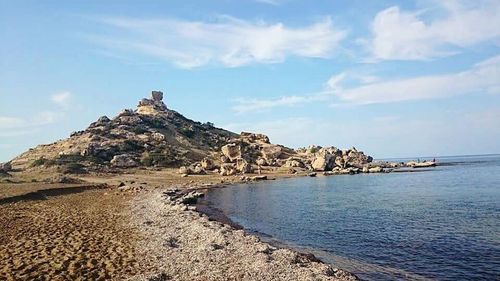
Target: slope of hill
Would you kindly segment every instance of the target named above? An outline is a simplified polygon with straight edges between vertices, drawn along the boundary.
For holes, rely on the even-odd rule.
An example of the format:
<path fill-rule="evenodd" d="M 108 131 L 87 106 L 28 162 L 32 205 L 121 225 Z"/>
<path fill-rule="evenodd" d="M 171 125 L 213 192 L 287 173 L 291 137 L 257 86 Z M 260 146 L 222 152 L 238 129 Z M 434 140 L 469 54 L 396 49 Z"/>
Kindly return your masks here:
<path fill-rule="evenodd" d="M 225 175 L 231 175 L 239 173 L 249 173 L 267 167 L 281 167 L 290 169 L 291 173 L 300 170 L 331 171 L 338 173 L 356 173 L 362 171 L 368 172 L 372 158 L 355 149 L 341 150 L 334 147 L 323 148 L 314 146 L 296 150 L 280 145 L 271 144 L 268 137 L 262 134 L 244 133 L 238 134 L 215 127 L 210 123 L 202 123 L 191 120 L 177 112 L 167 108 L 163 101 L 163 92 L 153 91 L 150 98 L 142 99 L 135 110 L 125 109 L 112 119 L 102 116 L 85 130 L 72 133 L 70 137 L 50 144 L 37 146 L 16 157 L 9 164 L 16 170 L 35 169 L 55 169 L 62 173 L 112 172 L 121 169 L 144 166 L 165 167 L 181 167 L 180 172 L 184 174 L 196 173 L 201 174 L 211 171 Z"/>

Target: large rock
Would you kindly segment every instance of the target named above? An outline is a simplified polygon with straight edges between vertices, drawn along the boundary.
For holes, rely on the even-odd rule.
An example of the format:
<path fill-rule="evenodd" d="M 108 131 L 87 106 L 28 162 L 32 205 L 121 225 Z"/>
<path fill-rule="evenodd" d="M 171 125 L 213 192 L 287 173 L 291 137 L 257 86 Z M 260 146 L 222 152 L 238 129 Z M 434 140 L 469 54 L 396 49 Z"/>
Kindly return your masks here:
<path fill-rule="evenodd" d="M 4 163 L 0 163 L 0 172 L 8 172 L 12 170 L 12 167 L 11 162 L 6 162 Z"/>
<path fill-rule="evenodd" d="M 155 132 L 151 134 L 151 138 L 156 141 L 159 142 L 161 142 L 165 140 L 165 135 L 162 134 L 157 132 Z"/>
<path fill-rule="evenodd" d="M 283 166 L 283 167 L 296 168 L 304 168 L 305 166 L 301 159 L 299 158 L 290 158 L 288 159 L 287 159 Z"/>
<path fill-rule="evenodd" d="M 220 169 L 220 175 L 222 176 L 226 176 L 235 175 L 237 172 L 236 168 L 234 164 L 223 164 Z"/>
<path fill-rule="evenodd" d="M 215 164 L 214 163 L 211 159 L 207 158 L 203 158 L 205 159 L 202 159 L 200 163 L 202 167 L 206 170 L 212 170 L 216 168 Z"/>
<path fill-rule="evenodd" d="M 163 93 L 160 91 L 152 91 L 151 94 L 151 99 L 144 98 L 140 100 L 138 105 L 137 112 L 138 113 L 144 115 L 155 115 L 159 113 L 159 112 L 163 112 L 167 110 L 166 106 L 163 102 Z"/>
<path fill-rule="evenodd" d="M 188 167 L 184 166 L 181 166 L 178 171 L 179 174 L 184 174 L 189 175 L 193 173 L 192 169 Z"/>
<path fill-rule="evenodd" d="M 315 154 L 315 157 L 311 164 L 312 168 L 316 171 L 325 171 L 330 170 L 333 168 L 335 161 L 335 156 L 327 151 L 325 150 L 321 150 Z"/>
<path fill-rule="evenodd" d="M 262 155 L 264 159 L 265 159 L 269 162 L 268 163 L 276 159 L 281 155 L 282 151 L 282 147 L 277 145 L 266 145 L 262 147 L 261 152 Z"/>
<path fill-rule="evenodd" d="M 159 91 L 152 91 L 151 94 L 152 100 L 155 102 L 162 102 L 163 98 L 163 92 Z"/>
<path fill-rule="evenodd" d="M 241 149 L 240 145 L 232 143 L 233 144 L 228 144 L 222 147 L 221 150 L 221 151 L 225 157 L 226 157 L 232 162 L 236 160 L 237 159 L 241 158 L 242 154 L 241 153 Z"/>
<path fill-rule="evenodd" d="M 123 168 L 134 167 L 138 166 L 138 164 L 130 155 L 126 154 L 122 154 L 120 155 L 115 155 L 111 161 L 110 162 L 113 166 Z"/>
<path fill-rule="evenodd" d="M 246 160 L 242 159 L 237 159 L 236 162 L 236 169 L 241 173 L 246 174 L 244 173 L 249 173 L 253 172 L 252 166 Z"/>
<path fill-rule="evenodd" d="M 258 134 L 246 132 L 241 132 L 240 136 L 242 140 L 244 140 L 248 142 L 253 142 L 266 144 L 270 144 L 270 142 L 269 137 L 263 134 Z"/>
<path fill-rule="evenodd" d="M 370 173 L 378 173 L 383 172 L 383 168 L 379 166 L 371 168 L 368 169 L 369 174 Z"/>

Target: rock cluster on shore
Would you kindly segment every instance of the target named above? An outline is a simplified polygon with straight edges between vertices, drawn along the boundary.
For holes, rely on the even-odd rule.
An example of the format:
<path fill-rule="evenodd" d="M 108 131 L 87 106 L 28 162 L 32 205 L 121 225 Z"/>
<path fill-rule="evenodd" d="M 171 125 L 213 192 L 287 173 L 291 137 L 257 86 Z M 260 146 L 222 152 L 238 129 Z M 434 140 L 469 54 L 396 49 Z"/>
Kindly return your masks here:
<path fill-rule="evenodd" d="M 53 168 L 62 173 L 111 172 L 134 167 L 180 167 L 179 173 L 184 176 L 195 174 L 218 173 L 223 176 L 252 173 L 259 173 L 264 170 L 285 169 L 290 173 L 305 172 L 324 172 L 325 175 L 336 174 L 377 173 L 402 166 L 400 164 L 380 162 L 373 163 L 373 158 L 354 148 L 341 150 L 335 147 L 327 147 L 311 146 L 307 148 L 295 149 L 271 143 L 268 137 L 262 134 L 244 132 L 238 134 L 215 127 L 209 122 L 203 124 L 186 118 L 177 112 L 167 108 L 163 101 L 163 92 L 153 91 L 150 98 L 141 99 L 136 110 L 124 109 L 113 119 L 103 116 L 84 130 L 72 133 L 69 138 L 47 145 L 40 145 L 15 158 L 4 167 L 0 167 L 0 171 L 6 172 L 14 167 L 20 169 Z M 421 163 L 412 167 L 421 167 Z"/>

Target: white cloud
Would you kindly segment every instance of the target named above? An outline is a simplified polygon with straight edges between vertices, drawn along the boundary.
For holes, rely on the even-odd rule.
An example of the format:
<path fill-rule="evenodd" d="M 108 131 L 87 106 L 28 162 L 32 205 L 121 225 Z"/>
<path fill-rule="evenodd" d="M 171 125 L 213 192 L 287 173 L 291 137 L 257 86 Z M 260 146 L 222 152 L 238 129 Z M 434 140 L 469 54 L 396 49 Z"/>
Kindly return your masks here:
<path fill-rule="evenodd" d="M 232 109 L 238 113 L 243 113 L 279 107 L 286 107 L 303 105 L 315 102 L 329 102 L 334 107 L 349 105 L 355 105 L 398 102 L 416 100 L 433 99 L 475 93 L 500 94 L 500 55 L 483 61 L 462 72 L 439 75 L 422 76 L 396 80 L 381 81 L 379 77 L 361 75 L 355 72 L 344 72 L 332 76 L 325 84 L 326 89 L 320 92 L 310 94 L 286 96 L 274 99 L 238 99 Z M 360 86 L 345 87 L 341 84 L 347 81 L 357 81 Z"/>
<path fill-rule="evenodd" d="M 254 0 L 257 2 L 261 3 L 268 4 L 276 6 L 280 5 L 282 2 L 282 0 Z"/>
<path fill-rule="evenodd" d="M 340 82 L 346 78 L 346 73 L 344 72 L 341 73 L 336 75 L 331 76 L 329 80 L 328 80 L 326 84 L 329 89 L 334 90 L 332 89 L 337 89 Z"/>
<path fill-rule="evenodd" d="M 51 101 L 60 106 L 66 109 L 69 108 L 70 104 L 71 97 L 71 93 L 67 91 L 63 91 L 65 92 L 56 93 L 51 96 Z"/>
<path fill-rule="evenodd" d="M 287 107 L 310 103 L 312 102 L 328 100 L 330 98 L 324 93 L 317 93 L 313 94 L 300 96 L 284 96 L 279 98 L 273 99 L 257 99 L 241 98 L 236 100 L 237 104 L 232 107 L 232 110 L 238 113 L 244 113 L 254 111 L 259 111 L 273 108 L 278 107 Z"/>
<path fill-rule="evenodd" d="M 376 59 L 413 60 L 420 60 L 449 55 L 458 52 L 463 48 L 487 41 L 499 42 L 500 32 L 500 1 L 485 0 L 481 1 L 468 2 L 468 7 L 460 1 L 446 1 L 438 2 L 441 8 L 445 10 L 446 16 L 435 20 L 425 20 L 426 12 L 422 11 L 411 12 L 403 11 L 398 7 L 394 6 L 379 12 L 374 19 L 372 24 L 373 40 L 369 43 L 372 55 Z"/>
<path fill-rule="evenodd" d="M 213 63 L 229 67 L 236 67 L 256 63 L 275 63 L 284 61 L 288 56 L 294 56 L 312 58 L 328 58 L 332 56 L 339 43 L 346 35 L 346 31 L 334 28 L 331 19 L 327 18 L 308 26 L 300 27 L 288 27 L 281 23 L 251 22 L 225 16 L 220 18 L 213 22 L 201 22 L 167 19 L 163 20 L 159 19 L 105 18 L 99 18 L 99 22 L 113 28 L 112 34 L 100 35 L 95 34 L 87 36 L 88 40 L 105 48 L 109 51 L 127 54 L 134 53 L 168 61 L 181 68 L 191 68 Z"/>
<path fill-rule="evenodd" d="M 331 95 L 338 97 L 342 102 L 357 104 L 366 104 L 396 102 L 412 100 L 432 99 L 474 93 L 488 93 L 493 94 L 498 93 L 500 82 L 500 55 L 477 64 L 469 70 L 461 72 L 449 74 L 417 77 L 405 79 L 372 83 L 361 86 L 343 89 L 339 88 L 332 89 Z"/>
<path fill-rule="evenodd" d="M 51 111 L 44 111 L 35 115 L 30 118 L 25 118 L 6 116 L 0 116 L 0 129 L 4 130 L 9 129 L 23 129 L 32 127 L 36 127 L 50 124 L 54 123 L 61 119 L 65 115 L 62 113 Z"/>

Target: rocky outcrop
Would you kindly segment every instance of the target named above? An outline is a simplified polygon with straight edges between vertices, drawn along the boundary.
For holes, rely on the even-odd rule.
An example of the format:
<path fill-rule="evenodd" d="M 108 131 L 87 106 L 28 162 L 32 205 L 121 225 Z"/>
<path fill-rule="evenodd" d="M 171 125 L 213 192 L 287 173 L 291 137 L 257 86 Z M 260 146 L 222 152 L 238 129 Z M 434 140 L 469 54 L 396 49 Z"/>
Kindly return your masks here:
<path fill-rule="evenodd" d="M 237 174 L 238 172 L 235 166 L 235 164 L 227 163 L 225 164 L 223 164 L 220 169 L 220 175 L 223 176 L 229 176 Z"/>
<path fill-rule="evenodd" d="M 314 171 L 326 171 L 330 170 L 334 167 L 335 163 L 335 155 L 324 149 L 321 149 L 320 151 L 315 154 L 314 159 L 311 165 Z"/>
<path fill-rule="evenodd" d="M 168 110 L 166 106 L 163 102 L 163 93 L 160 91 L 152 91 L 151 95 L 151 99 L 144 98 L 140 100 L 138 105 L 137 112 L 137 113 L 141 114 L 152 115 L 157 114 L 166 110 Z"/>
<path fill-rule="evenodd" d="M 434 167 L 437 165 L 436 162 L 432 161 L 426 161 L 422 162 L 416 161 L 409 161 L 411 162 L 407 162 L 406 165 L 407 167 L 418 168 Z"/>
<path fill-rule="evenodd" d="M 5 173 L 6 173 L 12 170 L 12 166 L 11 162 L 7 162 L 3 163 L 0 163 L 0 172 Z"/>
<path fill-rule="evenodd" d="M 12 162 L 14 167 L 27 168 L 58 166 L 77 167 L 88 172 L 97 171 L 111 171 L 118 168 L 147 167 L 182 167 L 182 175 L 213 173 L 224 175 L 242 174 L 285 168 L 291 173 L 315 171 L 345 173 L 373 168 L 369 164 L 373 158 L 355 149 L 340 150 L 334 147 L 325 147 L 313 146 L 295 150 L 282 145 L 272 144 L 268 136 L 249 132 L 237 134 L 217 128 L 211 123 L 202 123 L 193 121 L 170 109 L 163 103 L 164 95 L 159 91 L 153 91 L 150 98 L 140 99 L 136 110 L 128 109 L 122 110 L 115 118 L 101 117 L 84 130 L 72 133 L 70 138 L 47 145 L 41 145 L 15 158 Z"/>
<path fill-rule="evenodd" d="M 232 143 L 231 143 L 222 147 L 221 150 L 222 154 L 230 160 L 231 162 L 241 158 L 242 156 L 241 152 L 241 148 L 238 144 Z"/>
<path fill-rule="evenodd" d="M 241 173 L 246 174 L 244 173 L 249 173 L 253 172 L 253 169 L 251 165 L 244 159 L 237 159 L 236 164 L 236 170 Z"/>
<path fill-rule="evenodd" d="M 110 162 L 113 166 L 121 168 L 127 168 L 134 167 L 138 166 L 138 163 L 133 159 L 131 155 L 126 154 L 123 154 L 119 155 L 115 155 Z"/>

